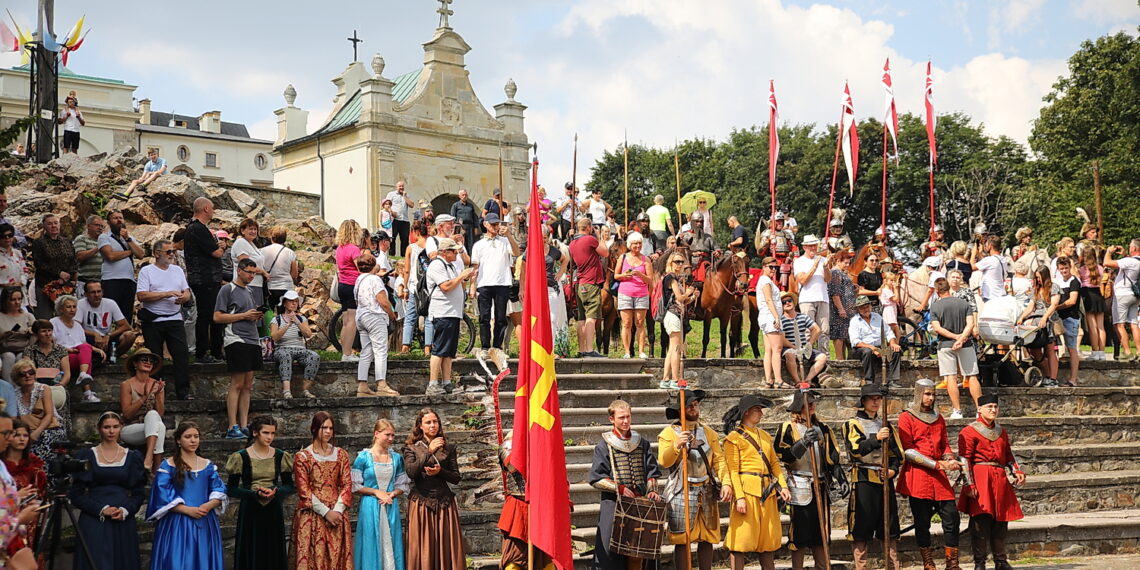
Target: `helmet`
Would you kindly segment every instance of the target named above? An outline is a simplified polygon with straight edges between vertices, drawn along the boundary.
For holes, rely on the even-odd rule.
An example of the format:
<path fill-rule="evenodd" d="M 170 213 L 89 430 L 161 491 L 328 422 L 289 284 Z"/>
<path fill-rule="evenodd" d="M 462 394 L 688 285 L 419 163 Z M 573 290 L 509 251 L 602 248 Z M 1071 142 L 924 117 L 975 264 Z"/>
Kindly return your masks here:
<path fill-rule="evenodd" d="M 939 224 L 935 224 L 931 229 L 932 232 L 944 232 L 944 227 Z"/>
<path fill-rule="evenodd" d="M 775 214 L 774 219 L 778 221 L 782 221 L 785 220 L 785 214 L 781 211 L 777 211 Z"/>
<path fill-rule="evenodd" d="M 649 219 L 648 215 L 644 212 L 640 212 L 636 217 L 636 221 L 648 221 Z"/>
<path fill-rule="evenodd" d="M 922 410 L 922 400 L 925 393 L 929 391 L 932 392 L 937 393 L 934 382 L 930 379 L 922 378 L 915 381 L 914 388 L 912 405 L 915 410 Z"/>
<path fill-rule="evenodd" d="M 877 236 L 882 236 L 884 235 L 884 231 L 882 227 L 881 226 L 875 230 L 874 235 Z"/>
<path fill-rule="evenodd" d="M 698 212 L 694 212 L 691 216 L 690 221 L 692 222 L 696 222 L 700 221 L 703 222 L 703 218 L 702 214 Z M 781 218 L 776 218 L 779 219 L 783 219 Z"/>

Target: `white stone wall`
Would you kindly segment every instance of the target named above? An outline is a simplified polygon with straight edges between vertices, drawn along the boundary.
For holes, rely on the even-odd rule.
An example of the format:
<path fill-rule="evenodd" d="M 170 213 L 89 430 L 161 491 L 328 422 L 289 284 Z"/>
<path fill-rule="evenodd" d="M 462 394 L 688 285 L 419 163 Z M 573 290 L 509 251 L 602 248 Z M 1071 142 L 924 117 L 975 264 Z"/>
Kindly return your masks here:
<path fill-rule="evenodd" d="M 141 132 L 141 150 L 153 147 L 159 148 L 160 156 L 167 160 L 168 170 L 172 171 L 180 165 L 186 165 L 194 175 L 207 180 L 220 179 L 228 182 L 261 186 L 271 186 L 273 182 L 271 143 L 241 142 L 161 133 Z M 217 167 L 206 167 L 206 153 L 217 153 Z M 177 155 L 179 146 L 186 146 L 189 152 L 188 160 L 182 162 Z M 265 157 L 265 169 L 258 169 L 255 165 L 255 157 L 260 154 Z"/>

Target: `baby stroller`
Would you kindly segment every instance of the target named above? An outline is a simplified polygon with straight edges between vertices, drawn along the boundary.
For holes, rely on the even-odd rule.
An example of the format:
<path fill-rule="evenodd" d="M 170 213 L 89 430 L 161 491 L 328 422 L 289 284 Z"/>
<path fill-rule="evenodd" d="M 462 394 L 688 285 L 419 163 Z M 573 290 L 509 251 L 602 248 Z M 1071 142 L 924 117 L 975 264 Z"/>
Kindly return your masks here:
<path fill-rule="evenodd" d="M 1018 300 L 1010 295 L 987 301 L 980 310 L 978 316 L 978 326 L 981 343 L 978 350 L 980 379 L 983 385 L 997 385 L 1010 386 L 1027 385 L 1033 387 L 1040 385 L 1046 379 L 1041 367 L 1042 361 L 1034 358 L 1022 348 L 1044 348 L 1048 342 L 1048 328 L 1027 324 L 1017 325 L 1017 320 L 1023 308 Z M 1023 353 L 1030 356 L 1024 359 L 1020 357 Z M 998 346 L 1006 347 L 1003 353 Z"/>

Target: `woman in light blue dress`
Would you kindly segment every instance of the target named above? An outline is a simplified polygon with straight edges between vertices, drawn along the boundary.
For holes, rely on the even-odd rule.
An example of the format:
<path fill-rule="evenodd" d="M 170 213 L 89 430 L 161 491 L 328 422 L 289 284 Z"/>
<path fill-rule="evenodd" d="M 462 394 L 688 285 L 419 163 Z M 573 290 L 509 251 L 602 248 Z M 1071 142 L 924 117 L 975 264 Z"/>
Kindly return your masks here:
<path fill-rule="evenodd" d="M 353 491 L 361 496 L 354 547 L 355 570 L 405 570 L 404 543 L 397 497 L 407 492 L 410 482 L 405 472 L 402 456 L 390 448 L 395 438 L 394 426 L 386 419 L 380 419 L 375 423 L 372 447 L 359 452 L 353 464 L 351 472 Z"/>
<path fill-rule="evenodd" d="M 225 485 L 215 464 L 197 454 L 201 435 L 197 423 L 188 421 L 180 423 L 174 433 L 178 453 L 160 464 L 151 491 L 145 519 L 157 523 L 154 535 L 150 569 L 155 570 L 224 570 L 223 551 L 218 513 L 224 513 L 228 500 Z"/>

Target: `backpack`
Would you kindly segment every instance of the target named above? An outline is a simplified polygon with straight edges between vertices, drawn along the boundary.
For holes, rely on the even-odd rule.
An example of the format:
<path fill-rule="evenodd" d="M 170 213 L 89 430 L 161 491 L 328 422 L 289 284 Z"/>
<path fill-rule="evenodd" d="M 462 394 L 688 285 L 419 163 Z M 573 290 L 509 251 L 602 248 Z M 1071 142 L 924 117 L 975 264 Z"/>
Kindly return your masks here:
<path fill-rule="evenodd" d="M 1140 279 L 1135 280 L 1131 280 L 1131 292 L 1134 297 L 1140 298 Z M 1133 259 L 1140 261 L 1140 257 L 1133 256 Z M 1121 269 L 1122 274 L 1125 272 Z M 1124 279 L 1127 279 L 1126 275 Z"/>
<path fill-rule="evenodd" d="M 669 304 L 671 303 L 670 295 L 666 295 L 664 284 L 665 278 L 656 280 L 650 296 L 651 319 L 662 324 L 668 311 Z"/>
<path fill-rule="evenodd" d="M 426 277 L 427 267 L 424 267 L 417 282 L 415 294 L 415 303 L 417 315 L 426 317 L 430 302 L 431 297 L 434 292 L 435 286 L 429 291 L 427 285 L 427 281 Z"/>

